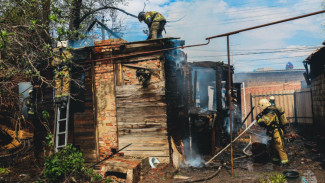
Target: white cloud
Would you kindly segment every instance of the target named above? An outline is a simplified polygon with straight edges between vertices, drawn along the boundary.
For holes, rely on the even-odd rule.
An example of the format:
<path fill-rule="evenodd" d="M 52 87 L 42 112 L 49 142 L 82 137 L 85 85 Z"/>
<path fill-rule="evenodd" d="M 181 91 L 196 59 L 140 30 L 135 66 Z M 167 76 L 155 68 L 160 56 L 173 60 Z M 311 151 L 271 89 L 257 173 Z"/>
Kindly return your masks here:
<path fill-rule="evenodd" d="M 167 33 L 164 37 L 179 37 L 185 41 L 186 45 L 201 43 L 206 43 L 205 38 L 211 36 L 266 23 L 321 10 L 321 4 L 322 0 L 298 0 L 293 3 L 288 5 L 291 1 L 283 0 L 279 0 L 279 4 L 270 7 L 262 6 L 252 6 L 254 1 L 247 3 L 248 6 L 231 6 L 224 0 L 181 0 L 169 3 L 169 0 L 152 0 L 149 2 L 142 0 L 132 0 L 126 8 L 127 11 L 137 15 L 144 7 L 144 2 L 147 2 L 146 11 L 152 10 L 160 12 L 169 20 L 176 20 L 181 17 L 186 16 L 180 21 L 167 23 L 166 28 Z M 319 44 L 324 40 L 324 36 L 321 23 L 325 17 L 317 15 L 311 17 L 245 32 L 230 36 L 231 50 L 233 54 L 237 50 L 254 50 L 267 49 L 286 48 L 303 47 L 299 45 L 315 45 Z M 250 71 L 258 67 L 269 67 L 274 66 L 279 69 L 283 69 L 286 62 L 296 60 L 296 67 L 302 67 L 301 60 L 304 57 L 298 57 L 309 53 L 300 51 L 296 53 L 292 52 L 277 54 L 261 54 L 233 56 L 235 63 L 236 71 Z M 210 60 L 215 61 L 226 60 L 226 38 L 219 38 L 214 40 L 207 46 L 189 49 L 185 49 L 190 61 L 195 61 Z M 146 28 L 145 23 L 140 23 L 134 18 L 127 17 L 125 22 L 130 31 L 126 38 L 133 38 L 130 40 L 136 40 L 138 35 L 142 35 L 141 40 L 144 36 L 142 30 Z M 271 59 L 277 57 L 280 59 Z"/>

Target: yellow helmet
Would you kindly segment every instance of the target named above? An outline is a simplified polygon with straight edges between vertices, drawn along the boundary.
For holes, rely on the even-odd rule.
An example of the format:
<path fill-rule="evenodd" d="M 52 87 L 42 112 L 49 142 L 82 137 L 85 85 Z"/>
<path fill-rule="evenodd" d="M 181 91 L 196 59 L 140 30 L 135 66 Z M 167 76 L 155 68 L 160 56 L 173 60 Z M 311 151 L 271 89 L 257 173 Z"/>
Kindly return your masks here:
<path fill-rule="evenodd" d="M 265 109 L 270 106 L 271 106 L 271 103 L 266 99 L 261 99 L 260 101 L 259 99 L 258 106 L 264 110 Z"/>
<path fill-rule="evenodd" d="M 271 100 L 275 100 L 275 97 L 274 96 L 270 96 L 269 100 L 270 99 Z"/>

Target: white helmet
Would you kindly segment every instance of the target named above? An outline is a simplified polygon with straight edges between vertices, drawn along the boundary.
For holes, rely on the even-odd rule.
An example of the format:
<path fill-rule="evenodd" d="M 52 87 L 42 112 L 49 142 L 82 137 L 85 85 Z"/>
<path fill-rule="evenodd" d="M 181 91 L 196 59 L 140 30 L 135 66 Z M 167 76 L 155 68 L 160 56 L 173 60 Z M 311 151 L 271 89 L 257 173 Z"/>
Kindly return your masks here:
<path fill-rule="evenodd" d="M 270 96 L 269 100 L 270 99 L 271 100 L 275 100 L 275 97 L 274 96 Z"/>
<path fill-rule="evenodd" d="M 260 101 L 259 99 L 258 106 L 264 110 L 265 109 L 270 106 L 271 106 L 270 102 L 266 99 L 261 99 Z"/>
<path fill-rule="evenodd" d="M 34 91 L 31 89 L 27 92 L 30 94 Z"/>

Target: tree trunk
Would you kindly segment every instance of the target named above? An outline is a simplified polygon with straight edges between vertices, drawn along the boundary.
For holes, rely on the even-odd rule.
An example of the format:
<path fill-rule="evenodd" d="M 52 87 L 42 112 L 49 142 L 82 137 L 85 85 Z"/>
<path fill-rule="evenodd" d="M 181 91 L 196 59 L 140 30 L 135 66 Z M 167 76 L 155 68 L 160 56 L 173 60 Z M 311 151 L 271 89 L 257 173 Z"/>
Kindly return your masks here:
<path fill-rule="evenodd" d="M 69 30 L 74 31 L 74 30 L 78 30 L 80 26 L 80 16 L 81 12 L 82 0 L 73 0 L 72 3 L 70 17 Z"/>
<path fill-rule="evenodd" d="M 49 31 L 49 27 L 50 23 L 49 16 L 51 12 L 51 0 L 42 0 L 42 21 L 43 23 L 46 27 L 47 34 L 45 31 L 43 34 L 43 36 L 46 42 L 49 43 L 50 43 L 51 39 L 49 33 L 48 35 Z"/>

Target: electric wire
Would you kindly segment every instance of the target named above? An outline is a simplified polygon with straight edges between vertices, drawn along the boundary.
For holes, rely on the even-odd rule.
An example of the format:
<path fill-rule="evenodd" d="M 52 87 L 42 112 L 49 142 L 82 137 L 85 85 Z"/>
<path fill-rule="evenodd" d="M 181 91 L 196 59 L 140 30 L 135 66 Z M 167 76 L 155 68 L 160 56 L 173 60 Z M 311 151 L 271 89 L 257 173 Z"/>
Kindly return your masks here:
<path fill-rule="evenodd" d="M 308 50 L 313 50 L 318 48 L 322 45 L 318 45 L 316 46 L 303 46 L 295 48 L 287 48 L 289 47 L 283 48 L 271 48 L 267 49 L 269 48 L 261 49 L 249 49 L 245 50 L 241 49 L 233 50 L 232 53 L 235 52 L 248 52 L 253 51 L 255 52 L 260 50 L 261 51 L 275 51 L 292 50 L 303 50 L 301 49 Z M 200 51 L 207 51 L 216 52 L 220 52 L 224 53 L 224 51 L 213 51 L 216 49 L 206 49 L 194 48 L 190 48 L 191 50 Z"/>
<path fill-rule="evenodd" d="M 310 51 L 310 52 L 314 50 L 315 49 L 312 49 L 308 50 L 297 50 L 281 51 L 271 51 L 259 52 L 243 53 L 239 53 L 231 54 L 231 56 L 238 56 L 255 55 L 267 54 L 276 53 L 283 53 L 298 52 L 298 53 Z M 228 56 L 226 55 L 206 55 L 204 56 L 192 56 L 192 58 L 195 57 L 214 57 L 218 56 L 221 57 Z M 308 55 L 311 53 L 306 53 L 306 55 Z M 191 57 L 190 55 L 189 57 Z"/>

